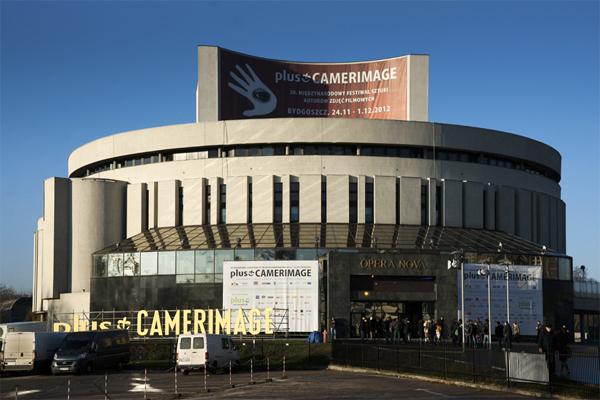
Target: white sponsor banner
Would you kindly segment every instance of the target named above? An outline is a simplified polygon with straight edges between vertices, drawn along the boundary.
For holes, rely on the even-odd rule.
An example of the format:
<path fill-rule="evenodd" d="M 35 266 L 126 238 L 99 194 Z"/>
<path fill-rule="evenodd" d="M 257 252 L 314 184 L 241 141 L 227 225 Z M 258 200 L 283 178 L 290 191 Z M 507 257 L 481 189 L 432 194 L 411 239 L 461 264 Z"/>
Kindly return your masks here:
<path fill-rule="evenodd" d="M 319 264 L 317 260 L 305 261 L 283 261 L 225 261 L 223 265 L 223 308 L 228 309 L 250 308 L 263 309 L 267 308 L 280 309 L 288 309 L 289 332 L 307 332 L 319 330 L 318 313 L 319 306 L 318 287 Z"/>
<path fill-rule="evenodd" d="M 509 288 L 510 322 L 518 322 L 522 335 L 536 335 L 535 329 L 537 321 L 543 321 L 542 266 L 532 266 L 510 265 L 509 270 Z M 476 264 L 464 264 L 465 308 L 465 321 L 479 319 L 483 322 L 488 316 L 487 277 L 478 275 L 477 271 L 481 268 L 487 269 L 487 266 Z M 506 284 L 505 265 L 491 265 L 490 275 L 491 279 L 491 308 L 492 330 L 498 320 L 502 323 L 506 320 Z M 458 292 L 458 310 L 461 310 L 461 300 L 460 271 L 457 276 Z"/>

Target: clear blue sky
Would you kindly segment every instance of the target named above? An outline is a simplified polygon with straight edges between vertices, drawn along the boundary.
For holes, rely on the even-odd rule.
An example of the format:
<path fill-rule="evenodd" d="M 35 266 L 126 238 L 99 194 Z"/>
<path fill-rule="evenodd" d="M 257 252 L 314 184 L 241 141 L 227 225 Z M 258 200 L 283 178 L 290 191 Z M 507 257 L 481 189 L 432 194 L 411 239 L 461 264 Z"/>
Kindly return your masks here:
<path fill-rule="evenodd" d="M 600 278 L 599 139 L 599 13 L 598 1 L 576 2 L 373 2 L 216 2 L 1 2 L 1 113 L 0 282 L 31 290 L 32 236 L 42 209 L 42 183 L 47 176 L 67 176 L 67 155 L 77 147 L 96 138 L 127 130 L 195 121 L 196 44 L 211 44 L 265 57 L 309 61 L 336 61 L 373 59 L 413 53 L 430 54 L 430 120 L 492 128 L 517 133 L 548 143 L 563 155 L 562 196 L 567 205 L 567 245 L 576 265 L 585 264 L 595 278 Z"/>

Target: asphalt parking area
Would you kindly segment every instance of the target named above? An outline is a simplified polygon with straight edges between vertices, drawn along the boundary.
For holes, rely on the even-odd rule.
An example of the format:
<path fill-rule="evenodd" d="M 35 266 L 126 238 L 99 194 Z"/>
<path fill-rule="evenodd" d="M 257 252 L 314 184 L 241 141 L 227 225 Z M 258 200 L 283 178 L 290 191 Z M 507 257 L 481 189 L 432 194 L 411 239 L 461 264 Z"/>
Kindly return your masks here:
<path fill-rule="evenodd" d="M 200 372 L 185 376 L 177 374 L 177 388 L 183 398 L 199 399 L 207 398 L 258 399 L 331 399 L 361 399 L 384 398 L 407 399 L 439 399 L 444 398 L 467 399 L 524 399 L 528 397 L 508 393 L 477 389 L 384 376 L 327 370 L 317 371 L 289 371 L 287 379 L 280 379 L 280 373 L 272 375 L 273 381 L 266 383 L 267 374 L 263 372 L 254 374 L 253 378 L 256 383 L 250 385 L 250 375 L 246 373 L 232 374 L 232 382 L 236 387 L 229 387 L 229 374 L 207 375 L 207 384 L 208 392 L 204 392 L 204 374 Z M 58 376 L 38 375 L 5 377 L 0 380 L 0 399 L 14 399 L 18 387 L 18 399 L 66 399 L 70 382 L 70 399 L 104 399 L 105 374 L 98 374 L 79 376 Z M 144 391 L 147 399 L 175 399 L 175 377 L 173 372 L 149 371 L 144 382 L 144 371 L 128 371 L 107 374 L 107 399 L 144 399 Z"/>

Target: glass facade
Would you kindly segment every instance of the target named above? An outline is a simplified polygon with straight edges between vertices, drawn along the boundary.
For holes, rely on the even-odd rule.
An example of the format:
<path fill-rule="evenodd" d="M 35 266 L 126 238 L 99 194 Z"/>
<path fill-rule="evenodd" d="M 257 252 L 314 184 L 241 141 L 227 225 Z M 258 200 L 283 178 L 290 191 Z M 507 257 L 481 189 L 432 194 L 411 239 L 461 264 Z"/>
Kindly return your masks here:
<path fill-rule="evenodd" d="M 374 223 L 374 186 L 373 182 L 366 182 L 365 185 L 365 223 L 370 224 Z"/>
<path fill-rule="evenodd" d="M 299 195 L 299 182 L 291 182 L 290 185 L 290 222 L 293 223 L 299 222 L 299 211 L 300 205 L 299 200 L 300 202 Z"/>
<path fill-rule="evenodd" d="M 274 183 L 274 219 L 273 217 L 274 222 L 282 222 L 282 201 L 283 197 L 282 188 L 282 183 Z"/>
<path fill-rule="evenodd" d="M 177 283 L 207 283 L 222 282 L 223 261 L 304 260 L 313 260 L 327 255 L 327 249 L 227 249 L 225 250 L 196 250 L 174 251 L 123 253 L 93 256 L 94 262 L 93 278 L 132 276 L 177 275 Z"/>

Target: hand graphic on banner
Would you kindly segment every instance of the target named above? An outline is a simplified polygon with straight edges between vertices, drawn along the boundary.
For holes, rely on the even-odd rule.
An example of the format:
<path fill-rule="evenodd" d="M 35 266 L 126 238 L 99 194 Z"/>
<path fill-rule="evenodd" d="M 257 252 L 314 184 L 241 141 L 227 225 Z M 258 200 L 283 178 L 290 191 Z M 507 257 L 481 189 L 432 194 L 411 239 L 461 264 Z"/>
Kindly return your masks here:
<path fill-rule="evenodd" d="M 241 95 L 247 98 L 252 103 L 253 108 L 243 112 L 243 116 L 250 117 L 264 115 L 271 113 L 275 108 L 277 104 L 276 96 L 272 92 L 257 76 L 251 67 L 247 64 L 245 64 L 247 72 L 237 64 L 236 68 L 240 75 L 230 72 L 230 76 L 237 84 L 231 82 L 227 83 L 229 87 Z"/>

